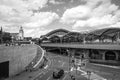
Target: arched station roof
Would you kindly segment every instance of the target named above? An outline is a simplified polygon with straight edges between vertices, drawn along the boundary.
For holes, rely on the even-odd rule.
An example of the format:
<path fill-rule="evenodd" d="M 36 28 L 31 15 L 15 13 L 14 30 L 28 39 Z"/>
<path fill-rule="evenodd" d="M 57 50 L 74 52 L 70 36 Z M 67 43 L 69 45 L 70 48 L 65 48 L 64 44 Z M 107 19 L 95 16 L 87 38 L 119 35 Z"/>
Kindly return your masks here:
<path fill-rule="evenodd" d="M 78 42 L 82 40 L 82 34 L 78 32 L 70 32 L 68 33 L 62 37 L 63 41 L 65 41 L 72 42 L 70 41 L 74 42 Z"/>
<path fill-rule="evenodd" d="M 101 29 L 95 30 L 87 34 L 92 34 L 101 36 L 100 35 L 102 36 L 103 35 L 111 34 L 117 32 L 119 32 L 120 30 L 120 28 L 105 28 Z"/>
<path fill-rule="evenodd" d="M 57 36 L 57 32 L 59 36 L 59 34 L 62 35 L 69 33 L 69 32 L 71 32 L 65 29 L 57 29 L 55 30 L 54 30 L 46 34 L 45 36 L 50 37 L 48 36 L 53 36 L 55 33 Z"/>
<path fill-rule="evenodd" d="M 117 32 L 120 32 L 120 28 L 102 28 L 104 29 L 99 29 L 88 33 L 86 37 L 89 38 L 93 38 L 94 39 L 102 37 L 111 37 L 115 36 Z"/>

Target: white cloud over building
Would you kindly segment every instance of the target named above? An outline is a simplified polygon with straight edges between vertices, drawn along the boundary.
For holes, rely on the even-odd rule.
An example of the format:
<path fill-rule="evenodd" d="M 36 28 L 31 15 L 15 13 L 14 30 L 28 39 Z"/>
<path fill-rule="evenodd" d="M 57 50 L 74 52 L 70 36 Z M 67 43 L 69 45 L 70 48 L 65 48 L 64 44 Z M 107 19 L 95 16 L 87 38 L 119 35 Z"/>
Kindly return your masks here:
<path fill-rule="evenodd" d="M 117 5 L 110 0 L 0 0 L 0 26 L 3 26 L 3 29 L 6 31 L 10 32 L 14 32 L 19 29 L 19 26 L 23 26 L 23 28 L 25 31 L 25 36 L 39 37 L 40 35 L 44 34 L 52 29 L 63 28 L 66 26 L 67 26 L 65 29 L 77 31 L 89 30 L 98 28 L 111 27 L 120 27 L 119 25 L 120 23 L 120 11 L 119 7 L 120 5 Z"/>
<path fill-rule="evenodd" d="M 48 1 L 49 0 L 0 0 L 0 25 L 6 28 L 3 28 L 9 31 L 12 29 L 13 30 L 12 33 L 15 29 L 16 30 L 15 26 L 19 28 L 18 26 L 22 25 L 25 28 L 27 28 L 26 31 L 27 34 L 27 30 L 29 32 L 36 29 L 33 28 L 41 28 L 41 27 L 49 25 L 53 21 L 56 19 L 60 18 L 59 17 L 56 13 L 52 12 L 40 12 L 34 13 L 33 10 L 39 10 L 41 8 L 45 7 Z M 8 29 L 11 28 L 10 30 Z M 36 33 L 37 35 L 37 32 Z M 29 37 L 29 34 L 28 35 Z"/>
<path fill-rule="evenodd" d="M 115 28 L 117 23 L 118 24 L 120 20 L 118 19 L 120 19 L 119 6 L 115 5 L 116 4 L 111 3 L 111 0 L 82 0 L 86 3 L 85 4 L 81 6 L 82 5 L 69 9 L 67 9 L 64 13 L 61 19 L 61 22 L 67 23 L 71 23 L 74 25 L 71 27 L 75 30 L 79 30 L 79 32 L 82 28 L 82 31 L 84 27 L 85 29 L 86 31 L 86 26 L 88 30 L 99 28 L 110 27 L 114 27 L 115 24 Z M 120 26 L 118 26 L 116 27 L 120 27 Z"/>

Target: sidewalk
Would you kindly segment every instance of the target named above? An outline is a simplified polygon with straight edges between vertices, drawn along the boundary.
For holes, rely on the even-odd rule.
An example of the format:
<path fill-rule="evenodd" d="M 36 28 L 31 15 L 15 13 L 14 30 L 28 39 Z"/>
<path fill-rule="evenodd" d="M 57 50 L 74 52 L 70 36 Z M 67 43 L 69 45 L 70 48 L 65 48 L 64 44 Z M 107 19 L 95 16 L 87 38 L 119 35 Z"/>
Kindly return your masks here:
<path fill-rule="evenodd" d="M 76 72 L 76 69 L 73 68 L 71 68 L 71 71 L 75 71 L 76 73 L 73 73 L 76 74 L 77 73 L 78 75 L 75 76 L 77 77 L 77 80 L 81 80 L 82 79 L 82 80 L 90 79 L 90 80 L 108 80 L 104 78 L 93 72 L 91 72 L 90 76 L 88 75 L 86 70 L 82 70 L 83 69 L 77 68 L 77 72 Z M 79 72 L 78 72 L 79 71 Z"/>

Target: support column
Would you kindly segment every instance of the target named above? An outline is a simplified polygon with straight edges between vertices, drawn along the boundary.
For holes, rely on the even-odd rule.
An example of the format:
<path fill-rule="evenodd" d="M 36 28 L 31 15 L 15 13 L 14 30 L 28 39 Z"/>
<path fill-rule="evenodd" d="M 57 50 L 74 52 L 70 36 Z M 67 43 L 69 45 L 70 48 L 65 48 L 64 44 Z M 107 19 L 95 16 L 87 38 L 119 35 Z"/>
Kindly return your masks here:
<path fill-rule="evenodd" d="M 89 56 L 89 51 L 88 50 L 84 50 L 85 58 L 87 58 L 88 60 Z"/>
<path fill-rule="evenodd" d="M 86 38 L 85 40 L 86 37 L 83 38 L 83 42 L 85 45 L 86 42 Z"/>
<path fill-rule="evenodd" d="M 114 52 L 116 56 L 116 60 L 118 60 L 119 56 L 118 58 L 118 53 L 116 52 Z"/>
<path fill-rule="evenodd" d="M 120 42 L 120 32 L 117 32 L 117 42 Z"/>
<path fill-rule="evenodd" d="M 103 52 L 102 55 L 102 60 L 106 61 L 105 60 L 105 53 L 107 52 Z"/>

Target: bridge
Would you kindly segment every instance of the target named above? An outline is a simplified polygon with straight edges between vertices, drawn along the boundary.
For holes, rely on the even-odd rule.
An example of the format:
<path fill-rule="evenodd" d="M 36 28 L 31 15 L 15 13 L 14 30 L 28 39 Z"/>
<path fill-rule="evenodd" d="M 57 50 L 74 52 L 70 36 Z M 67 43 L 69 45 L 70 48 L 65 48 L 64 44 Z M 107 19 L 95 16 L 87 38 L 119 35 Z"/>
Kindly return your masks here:
<path fill-rule="evenodd" d="M 106 29 L 102 29 L 94 31 L 88 33 L 84 33 L 72 32 L 66 30 L 60 29 L 56 30 L 51 32 L 46 35 L 42 36 L 41 42 L 40 45 L 47 50 L 57 49 L 61 52 L 59 53 L 70 55 L 75 57 L 76 56 L 83 56 L 85 58 L 89 59 L 90 62 L 96 62 L 103 63 L 107 64 L 120 65 L 120 29 L 118 28 L 108 28 Z"/>
<path fill-rule="evenodd" d="M 95 43 L 91 44 L 93 43 L 84 44 L 72 43 L 61 43 L 63 44 L 59 43 L 42 43 L 41 46 L 44 47 L 51 47 L 55 48 L 53 47 L 60 48 L 67 48 L 80 49 L 93 49 L 106 50 L 120 50 L 120 44 L 101 44 L 97 43 L 99 44 Z"/>

